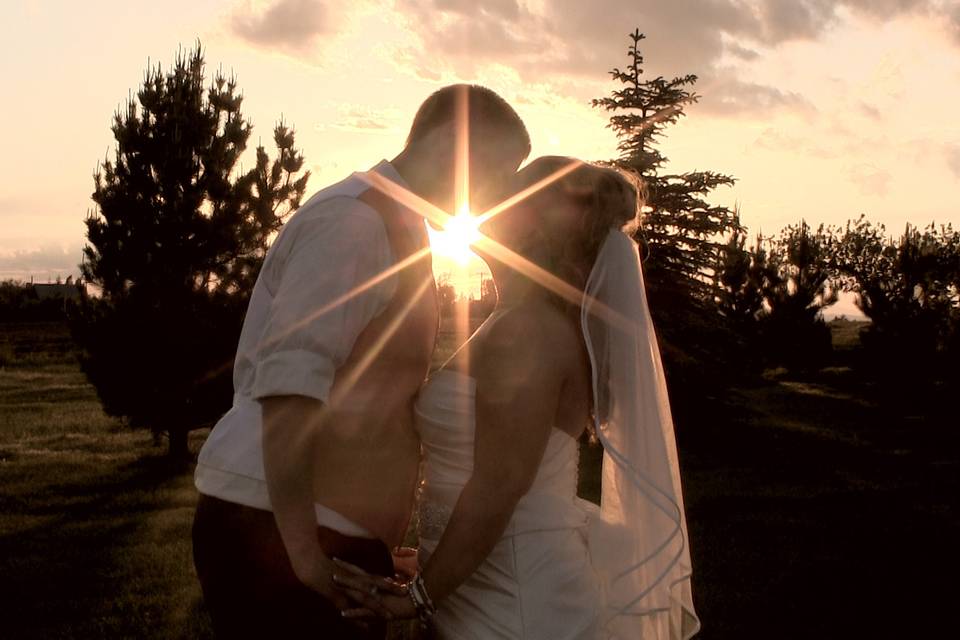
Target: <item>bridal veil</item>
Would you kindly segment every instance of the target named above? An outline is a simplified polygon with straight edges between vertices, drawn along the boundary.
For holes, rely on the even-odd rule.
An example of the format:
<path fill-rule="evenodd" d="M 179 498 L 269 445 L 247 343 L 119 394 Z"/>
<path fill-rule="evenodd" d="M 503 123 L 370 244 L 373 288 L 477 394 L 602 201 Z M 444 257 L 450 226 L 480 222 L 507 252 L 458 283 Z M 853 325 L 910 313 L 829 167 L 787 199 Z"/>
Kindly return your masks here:
<path fill-rule="evenodd" d="M 701 628 L 692 603 L 691 565 L 674 430 L 660 354 L 647 302 L 637 243 L 622 232 L 612 228 L 603 243 L 588 279 L 581 312 L 581 325 L 592 366 L 597 436 L 604 448 L 601 505 L 590 526 L 590 554 L 604 588 L 606 635 L 612 638 L 687 639 Z"/>

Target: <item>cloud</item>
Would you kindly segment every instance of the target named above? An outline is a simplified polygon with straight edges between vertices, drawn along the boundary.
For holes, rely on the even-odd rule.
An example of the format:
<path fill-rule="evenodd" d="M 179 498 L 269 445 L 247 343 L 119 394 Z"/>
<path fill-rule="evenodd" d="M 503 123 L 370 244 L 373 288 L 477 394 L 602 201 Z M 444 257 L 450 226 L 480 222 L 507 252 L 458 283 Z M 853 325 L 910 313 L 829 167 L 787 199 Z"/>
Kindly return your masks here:
<path fill-rule="evenodd" d="M 834 159 L 842 155 L 837 151 L 817 144 L 816 137 L 805 136 L 789 133 L 773 127 L 767 127 L 753 143 L 757 148 L 778 152 L 787 152 L 793 154 L 801 153 L 822 159 Z"/>
<path fill-rule="evenodd" d="M 68 275 L 79 275 L 79 264 L 81 260 L 82 245 L 68 246 L 48 244 L 36 248 L 28 249 L 15 249 L 11 251 L 0 251 L 0 279 L 10 278 L 24 280 L 29 280 L 32 274 L 38 281 L 44 281 L 59 274 L 64 278 Z"/>
<path fill-rule="evenodd" d="M 882 117 L 882 112 L 876 107 L 861 100 L 858 106 L 861 112 L 868 117 L 874 120 L 880 120 Z"/>
<path fill-rule="evenodd" d="M 334 31 L 333 19 L 327 4 L 318 0 L 277 0 L 263 9 L 257 9 L 248 2 L 242 7 L 235 10 L 230 21 L 230 27 L 233 33 L 252 44 L 265 47 L 289 50 L 303 50 L 312 45 L 317 37 Z"/>
<path fill-rule="evenodd" d="M 862 195 L 869 196 L 883 196 L 887 194 L 892 177 L 888 171 L 869 164 L 859 164 L 847 168 L 847 173 L 848 177 L 853 183 L 857 185 Z"/>
<path fill-rule="evenodd" d="M 946 148 L 945 150 L 947 165 L 956 178 L 960 178 L 960 145 L 954 145 Z"/>
<path fill-rule="evenodd" d="M 945 19 L 949 31 L 958 46 L 960 46 L 960 3 L 956 3 L 946 14 Z"/>
<path fill-rule="evenodd" d="M 594 76 L 613 62 L 621 63 L 628 33 L 638 26 L 657 37 L 644 43 L 645 53 L 666 73 L 686 73 L 693 69 L 703 69 L 722 48 L 721 30 L 713 26 L 735 29 L 742 17 L 734 8 L 734 0 L 678 0 L 669 3 L 631 0 L 608 0 L 599 4 L 577 0 L 554 0 L 543 4 L 539 12 L 511 0 L 483 3 L 472 0 L 398 0 L 397 6 L 408 26 L 421 39 L 422 50 L 432 53 L 424 62 L 435 65 L 438 56 L 448 60 L 455 68 L 469 71 L 478 63 L 494 61 L 508 63 L 529 79 L 544 73 Z"/>
<path fill-rule="evenodd" d="M 703 112 L 715 115 L 725 116 L 741 114 L 745 112 L 756 114 L 784 110 L 812 114 L 816 112 L 816 107 L 800 94 L 790 91 L 785 91 L 769 86 L 740 80 L 725 74 L 718 77 L 711 78 L 702 87 L 703 96 L 698 106 Z"/>
<path fill-rule="evenodd" d="M 715 113 L 727 115 L 782 109 L 810 110 L 811 105 L 795 93 L 751 83 L 737 82 L 720 66 L 722 59 L 748 62 L 763 56 L 764 52 L 791 41 L 817 39 L 851 14 L 881 21 L 905 14 L 937 15 L 939 0 L 674 0 L 666 3 L 659 0 L 553 0 L 543 3 L 528 3 L 515 0 L 396 0 L 396 10 L 420 44 L 405 49 L 398 59 L 419 77 L 436 80 L 449 73 L 470 78 L 482 64 L 493 63 L 509 64 L 528 82 L 573 76 L 580 78 L 579 98 L 588 98 L 604 80 L 602 72 L 614 65 L 624 66 L 628 32 L 638 27 L 651 37 L 641 43 L 647 73 L 668 76 L 695 73 L 701 78 L 701 89 L 710 81 L 712 91 L 723 93 L 703 103 Z M 724 88 L 713 80 L 732 81 Z"/>
<path fill-rule="evenodd" d="M 749 61 L 755 60 L 761 56 L 760 52 L 742 45 L 738 42 L 734 41 L 729 41 L 724 44 L 725 51 L 735 58 L 742 60 Z"/>
<path fill-rule="evenodd" d="M 346 103 L 337 105 L 339 116 L 337 122 L 331 126 L 336 129 L 353 132 L 378 133 L 391 133 L 399 127 L 401 115 L 399 110 L 395 108 L 377 108 L 364 105 Z"/>
<path fill-rule="evenodd" d="M 758 19 L 754 33 L 744 33 L 740 35 L 758 37 L 761 41 L 774 45 L 794 40 L 814 40 L 842 20 L 845 12 L 873 20 L 889 20 L 902 15 L 919 15 L 934 16 L 939 15 L 943 8 L 942 0 L 756 0 L 751 6 Z"/>
<path fill-rule="evenodd" d="M 18 212 L 24 207 L 21 201 L 13 197 L 5 195 L 0 195 L 0 214 L 4 214 L 14 212 Z"/>
<path fill-rule="evenodd" d="M 835 5 L 840 3 L 803 0 L 768 0 L 758 3 L 757 12 L 758 23 L 754 27 L 758 32 L 751 34 L 767 43 L 772 44 L 801 39 L 812 39 L 822 32 L 833 22 L 835 15 Z"/>

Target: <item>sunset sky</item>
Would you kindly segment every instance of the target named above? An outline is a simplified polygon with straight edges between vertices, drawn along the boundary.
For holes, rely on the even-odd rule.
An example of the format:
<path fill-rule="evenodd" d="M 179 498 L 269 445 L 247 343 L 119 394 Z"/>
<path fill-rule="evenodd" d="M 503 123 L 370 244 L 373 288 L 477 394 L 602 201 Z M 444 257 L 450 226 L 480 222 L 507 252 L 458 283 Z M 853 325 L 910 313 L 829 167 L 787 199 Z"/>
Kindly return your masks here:
<path fill-rule="evenodd" d="M 202 40 L 209 70 L 233 70 L 245 95 L 244 112 L 254 123 L 252 142 L 270 142 L 271 128 L 281 115 L 293 127 L 312 173 L 308 193 L 398 152 L 418 103 L 437 87 L 457 81 L 479 82 L 496 90 L 514 105 L 527 124 L 533 140 L 533 155 L 563 154 L 602 160 L 615 155 L 615 139 L 605 127 L 606 117 L 588 104 L 613 88 L 606 71 L 626 64 L 627 34 L 638 26 L 647 36 L 644 46 L 648 76 L 697 73 L 702 99 L 662 143 L 672 171 L 707 169 L 734 174 L 737 185 L 714 193 L 715 203 L 740 206 L 748 228 L 768 235 L 797 220 L 838 224 L 863 213 L 898 234 L 906 222 L 960 224 L 960 2 L 927 0 L 790 1 L 786 0 L 594 0 L 422 0 L 116 1 L 94 0 L 87 2 L 6 2 L 0 5 L 0 141 L 0 277 L 40 281 L 77 272 L 96 164 L 114 150 L 109 126 L 113 112 L 140 83 L 148 61 L 168 66 L 178 49 Z M 848 297 L 835 312 L 853 310 Z"/>

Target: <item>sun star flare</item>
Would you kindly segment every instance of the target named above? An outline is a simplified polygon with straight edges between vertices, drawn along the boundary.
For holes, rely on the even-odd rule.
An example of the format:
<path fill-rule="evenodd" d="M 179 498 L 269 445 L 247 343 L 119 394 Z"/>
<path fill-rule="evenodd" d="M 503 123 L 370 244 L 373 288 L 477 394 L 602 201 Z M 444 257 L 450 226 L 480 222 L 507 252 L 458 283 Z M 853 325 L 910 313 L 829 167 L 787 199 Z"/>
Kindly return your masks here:
<path fill-rule="evenodd" d="M 436 231 L 430 228 L 430 240 L 433 253 L 453 259 L 460 267 L 465 267 L 474 255 L 470 247 L 482 237 L 479 228 L 479 220 L 471 214 L 466 206 L 462 206 L 455 216 L 448 219 L 442 230 Z"/>

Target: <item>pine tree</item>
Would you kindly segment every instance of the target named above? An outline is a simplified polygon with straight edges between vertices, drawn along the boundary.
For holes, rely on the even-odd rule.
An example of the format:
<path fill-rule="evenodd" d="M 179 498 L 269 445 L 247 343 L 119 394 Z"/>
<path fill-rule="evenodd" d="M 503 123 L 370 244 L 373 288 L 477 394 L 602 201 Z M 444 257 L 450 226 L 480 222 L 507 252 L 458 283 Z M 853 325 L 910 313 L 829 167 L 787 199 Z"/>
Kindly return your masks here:
<path fill-rule="evenodd" d="M 667 130 L 685 115 L 685 108 L 700 98 L 692 91 L 697 75 L 643 79 L 644 59 L 638 47 L 645 36 L 637 30 L 630 35 L 629 65 L 626 69 L 614 68 L 609 75 L 622 86 L 607 97 L 594 100 L 592 105 L 611 113 L 609 127 L 617 134 L 619 156 L 609 163 L 640 176 L 645 190 L 644 214 L 638 238 L 648 250 L 644 270 L 653 317 L 662 338 L 668 369 L 672 368 L 676 378 L 678 368 L 699 376 L 705 363 L 720 361 L 715 352 L 729 342 L 716 307 L 716 300 L 719 295 L 716 269 L 723 251 L 724 237 L 741 228 L 735 210 L 707 202 L 706 197 L 717 187 L 733 185 L 734 177 L 711 171 L 672 173 L 665 170 L 668 160 L 657 147 Z"/>
<path fill-rule="evenodd" d="M 908 223 L 899 239 L 890 238 L 883 224 L 875 225 L 862 216 L 857 220 L 848 222 L 839 243 L 834 267 L 842 282 L 844 290 L 857 294 L 857 306 L 872 322 L 860 335 L 875 371 L 890 373 L 893 379 L 902 381 L 902 371 L 912 371 L 910 381 L 919 382 L 931 374 L 957 378 L 956 358 L 960 353 L 960 233 L 947 226 L 930 225 L 921 230 Z"/>
<path fill-rule="evenodd" d="M 82 364 L 109 414 L 124 417 L 130 424 L 169 434 L 171 455 L 185 456 L 188 432 L 220 415 L 229 405 L 232 393 L 229 373 L 248 297 L 272 235 L 281 227 L 284 217 L 299 205 L 309 174 L 298 175 L 304 160 L 294 146 L 294 134 L 281 121 L 273 135 L 279 153 L 272 165 L 264 148 L 258 146 L 256 167 L 243 173 L 238 166 L 251 132 L 251 124 L 241 113 L 242 100 L 235 78 L 216 73 L 209 87 L 205 87 L 203 52 L 199 42 L 191 52 L 178 54 L 169 72 L 157 66 L 147 70 L 140 90 L 115 115 L 112 129 L 116 142 L 114 158 L 105 160 L 95 173 L 94 210 L 88 214 L 85 259 L 81 267 L 84 279 L 102 289 L 102 298 L 85 302 L 72 322 L 74 334 L 84 351 Z"/>
<path fill-rule="evenodd" d="M 607 97 L 594 100 L 593 105 L 613 113 L 609 125 L 618 136 L 620 156 L 611 163 L 621 168 L 634 172 L 642 179 L 646 192 L 642 237 L 649 244 L 650 254 L 645 266 L 651 296 L 655 298 L 666 295 L 709 306 L 714 297 L 713 271 L 724 235 L 740 226 L 736 213 L 728 207 L 710 205 L 704 198 L 717 187 L 733 185 L 735 181 L 731 176 L 711 171 L 671 173 L 663 171 L 668 160 L 657 147 L 668 128 L 677 123 L 687 105 L 697 102 L 700 97 L 691 90 L 698 78 L 694 74 L 667 79 L 661 76 L 647 80 L 642 79 L 644 59 L 638 46 L 645 36 L 637 30 L 630 35 L 632 43 L 628 51 L 630 66 L 624 70 L 614 68 L 609 74 L 624 86 Z"/>
<path fill-rule="evenodd" d="M 765 294 L 768 310 L 765 314 L 763 329 L 767 355 L 777 363 L 803 368 L 822 366 L 831 352 L 831 335 L 823 316 L 823 310 L 838 301 L 838 287 L 834 284 L 832 265 L 836 251 L 836 240 L 832 229 L 822 224 L 815 231 L 802 219 L 798 224 L 785 227 L 773 242 L 769 257 L 773 278 Z"/>
<path fill-rule="evenodd" d="M 715 269 L 718 291 L 716 303 L 721 314 L 736 328 L 741 336 L 748 337 L 756 331 L 756 325 L 764 311 L 764 302 L 766 294 L 774 282 L 778 279 L 774 268 L 769 264 L 763 236 L 757 235 L 752 246 L 747 248 L 747 233 L 741 228 L 736 228 L 729 236 L 719 255 L 719 263 Z"/>
<path fill-rule="evenodd" d="M 284 221 L 299 205 L 310 176 L 309 170 L 298 177 L 304 163 L 303 157 L 295 147 L 294 132 L 281 121 L 274 130 L 274 142 L 278 155 L 272 162 L 262 146 L 258 146 L 256 166 L 241 178 L 235 189 L 244 196 L 244 207 L 239 209 L 240 217 L 235 223 L 220 226 L 226 246 L 230 248 L 226 253 L 230 258 L 221 271 L 216 285 L 218 290 L 249 297 L 270 243 Z"/>

